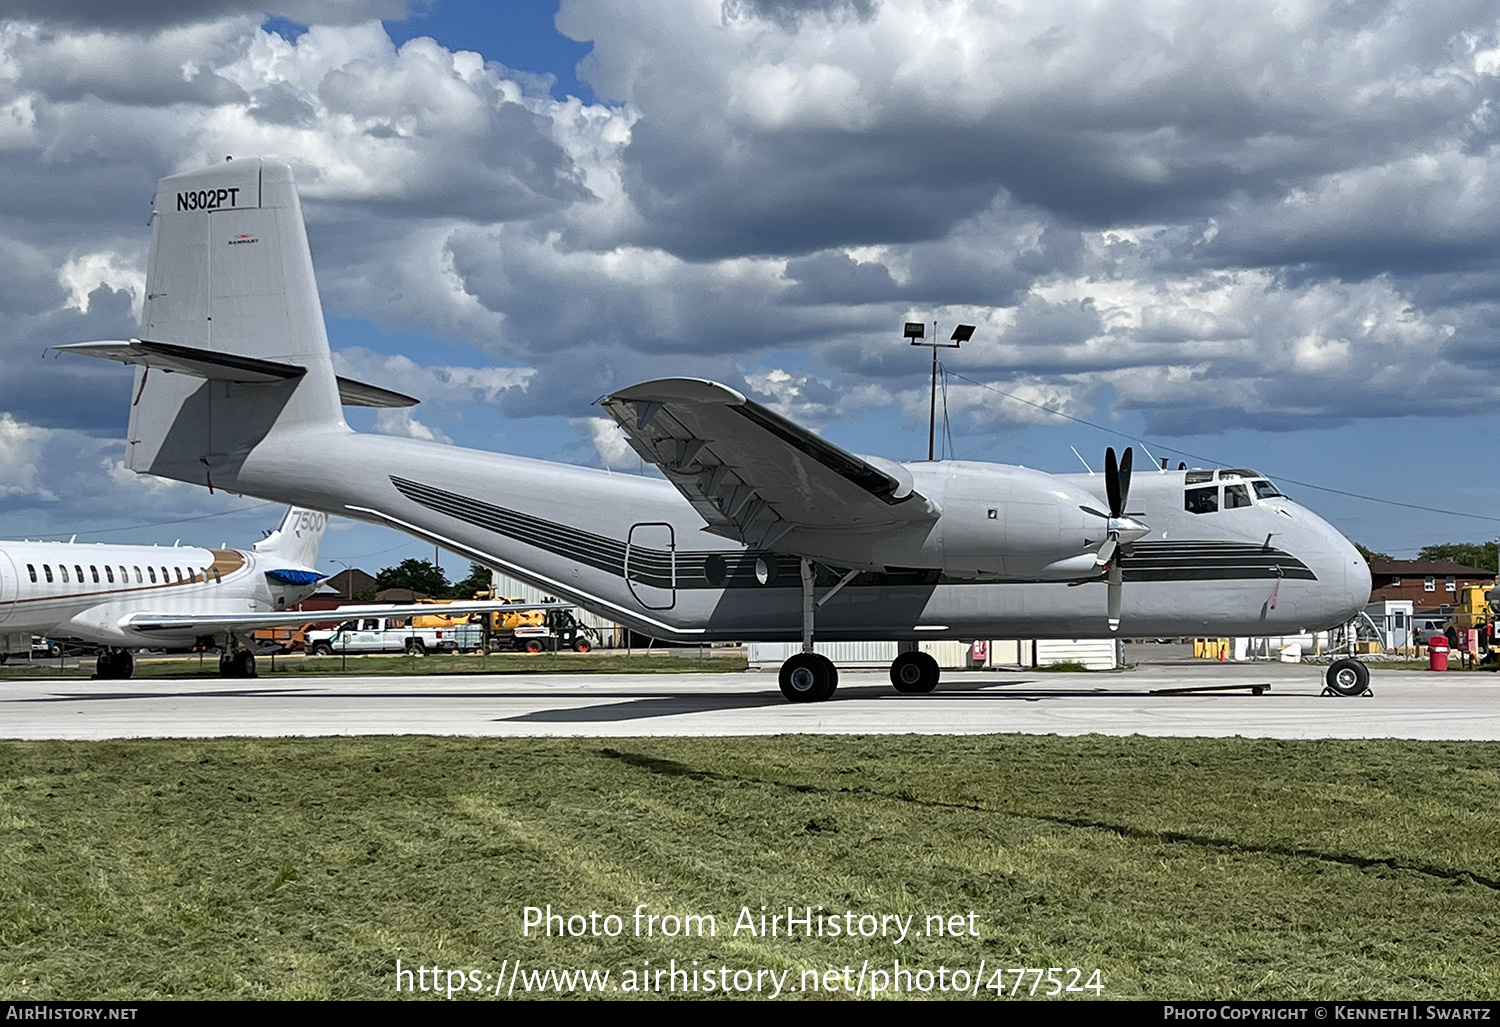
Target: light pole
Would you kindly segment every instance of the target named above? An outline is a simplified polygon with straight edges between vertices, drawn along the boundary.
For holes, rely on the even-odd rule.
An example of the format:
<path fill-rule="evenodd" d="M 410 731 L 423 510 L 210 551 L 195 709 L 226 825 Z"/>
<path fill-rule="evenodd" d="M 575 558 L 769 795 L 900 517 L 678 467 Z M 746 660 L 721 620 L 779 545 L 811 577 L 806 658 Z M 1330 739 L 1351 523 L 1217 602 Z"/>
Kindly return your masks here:
<path fill-rule="evenodd" d="M 346 574 L 346 598 L 352 601 L 352 567 L 346 563 L 340 560 L 330 558 L 329 562 L 339 565 L 345 568 Z"/>
<path fill-rule="evenodd" d="M 932 342 L 919 341 L 925 339 L 925 325 L 921 322 L 905 322 L 904 337 L 910 340 L 912 346 L 929 346 L 932 350 L 932 363 L 930 405 L 928 462 L 934 461 L 936 380 L 937 376 L 937 348 L 951 348 L 958 349 L 962 343 L 970 340 L 975 329 L 974 325 L 960 324 L 955 329 L 948 343 L 937 342 L 937 322 L 934 321 L 934 337 Z"/>

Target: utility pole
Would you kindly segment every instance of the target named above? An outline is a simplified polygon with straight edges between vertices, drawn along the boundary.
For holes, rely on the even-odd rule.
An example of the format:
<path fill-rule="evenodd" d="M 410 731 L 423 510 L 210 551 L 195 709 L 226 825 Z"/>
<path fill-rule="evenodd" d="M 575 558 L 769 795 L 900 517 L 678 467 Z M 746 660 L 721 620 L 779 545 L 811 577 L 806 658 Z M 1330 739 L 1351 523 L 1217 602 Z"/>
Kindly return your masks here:
<path fill-rule="evenodd" d="M 933 322 L 934 333 L 932 342 L 920 341 L 925 338 L 925 326 L 923 322 L 905 322 L 904 335 L 915 346 L 929 346 L 932 350 L 932 359 L 929 428 L 929 444 L 927 460 L 931 463 L 934 459 L 935 447 L 935 412 L 937 369 L 938 365 L 937 348 L 949 348 L 958 349 L 962 343 L 970 340 L 975 329 L 973 325 L 960 324 L 955 329 L 948 343 L 937 342 L 937 321 Z"/>

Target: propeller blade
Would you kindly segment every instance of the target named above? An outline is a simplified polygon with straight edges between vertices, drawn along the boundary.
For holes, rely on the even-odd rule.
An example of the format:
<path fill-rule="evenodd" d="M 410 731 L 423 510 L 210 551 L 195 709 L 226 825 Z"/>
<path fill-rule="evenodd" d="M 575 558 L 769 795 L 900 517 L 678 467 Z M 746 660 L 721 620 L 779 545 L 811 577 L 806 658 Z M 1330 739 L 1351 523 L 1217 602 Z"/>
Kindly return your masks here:
<path fill-rule="evenodd" d="M 1111 517 L 1118 518 L 1123 513 L 1124 505 L 1120 491 L 1119 468 L 1113 448 L 1109 446 L 1106 451 L 1105 468 L 1106 487 L 1109 507 Z"/>
<path fill-rule="evenodd" d="M 1127 447 L 1122 456 L 1118 472 L 1119 482 L 1119 511 L 1114 515 L 1118 517 L 1123 516 L 1128 500 L 1132 468 L 1132 447 Z"/>
<path fill-rule="evenodd" d="M 1112 534 L 1101 546 L 1096 557 L 1096 564 L 1101 567 L 1109 565 L 1113 557 L 1118 546 L 1118 540 Z"/>

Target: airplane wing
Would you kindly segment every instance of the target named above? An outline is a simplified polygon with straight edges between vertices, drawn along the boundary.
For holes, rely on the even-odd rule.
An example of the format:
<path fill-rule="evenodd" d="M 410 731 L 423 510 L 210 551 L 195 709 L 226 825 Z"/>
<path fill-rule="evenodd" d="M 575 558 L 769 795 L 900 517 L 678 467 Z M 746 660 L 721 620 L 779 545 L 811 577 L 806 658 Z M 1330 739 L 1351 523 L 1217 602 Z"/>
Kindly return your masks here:
<path fill-rule="evenodd" d="M 658 467 L 704 518 L 710 531 L 750 546 L 769 547 L 793 529 L 871 531 L 936 520 L 940 512 L 936 504 L 914 490 L 910 472 L 894 461 L 853 455 L 721 384 L 697 379 L 665 379 L 634 386 L 602 398 L 599 403 L 623 429 L 632 448 L 645 460 Z"/>
<path fill-rule="evenodd" d="M 571 608 L 573 604 L 563 603 L 522 604 L 475 600 L 442 604 L 432 603 L 394 605 L 364 604 L 343 606 L 332 609 L 236 614 L 201 614 L 136 612 L 124 617 L 118 624 L 122 628 L 145 633 L 156 632 L 179 634 L 212 634 L 224 631 L 243 631 L 274 626 L 343 621 L 363 617 L 441 616 L 496 612 Z"/>

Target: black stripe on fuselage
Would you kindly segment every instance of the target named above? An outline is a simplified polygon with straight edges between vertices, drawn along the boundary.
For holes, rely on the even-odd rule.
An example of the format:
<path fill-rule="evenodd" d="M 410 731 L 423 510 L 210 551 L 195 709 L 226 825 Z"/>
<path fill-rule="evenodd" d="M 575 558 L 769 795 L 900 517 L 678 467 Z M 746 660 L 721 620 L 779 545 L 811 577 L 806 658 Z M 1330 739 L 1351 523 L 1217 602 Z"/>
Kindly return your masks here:
<path fill-rule="evenodd" d="M 626 576 L 627 543 L 393 475 L 391 481 L 405 497 L 427 508 L 488 531 L 622 578 Z M 1304 563 L 1285 551 L 1253 544 L 1222 541 L 1144 541 L 1133 544 L 1131 554 L 1120 559 L 1125 581 L 1271 579 L 1279 577 L 1317 580 Z M 799 560 L 794 556 L 754 550 L 722 552 L 680 550 L 673 552 L 637 546 L 629 546 L 629 581 L 664 589 L 751 589 L 779 587 L 800 588 Z M 998 583 L 993 579 L 956 576 L 925 569 L 891 570 L 882 573 L 864 572 L 849 587 L 923 586 Z M 820 568 L 820 583 L 832 583 L 840 576 L 836 571 Z M 756 565 L 762 562 L 769 573 L 762 585 Z"/>

